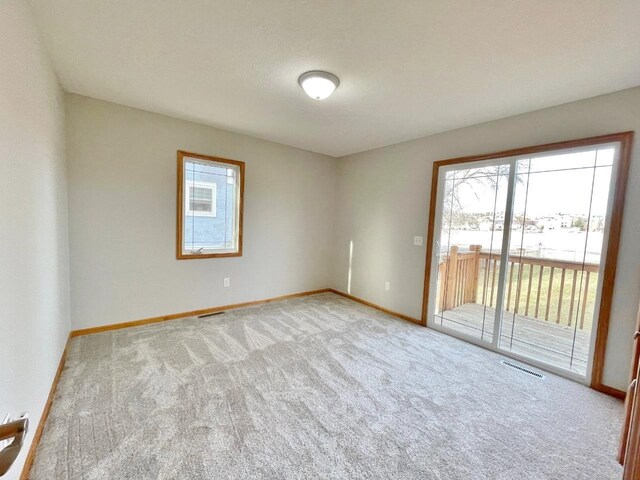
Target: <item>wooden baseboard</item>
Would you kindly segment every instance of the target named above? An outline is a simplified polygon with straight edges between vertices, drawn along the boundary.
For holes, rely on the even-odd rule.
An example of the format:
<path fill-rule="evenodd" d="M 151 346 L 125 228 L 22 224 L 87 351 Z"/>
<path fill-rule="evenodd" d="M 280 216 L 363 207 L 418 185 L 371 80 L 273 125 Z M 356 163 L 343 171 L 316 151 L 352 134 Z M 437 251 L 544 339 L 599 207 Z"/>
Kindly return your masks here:
<path fill-rule="evenodd" d="M 418 319 L 390 310 L 373 303 L 343 292 L 333 289 L 327 289 L 331 292 L 349 299 L 370 307 L 388 314 L 402 319 L 419 325 L 423 325 L 422 321 Z"/>
<path fill-rule="evenodd" d="M 370 302 L 334 289 L 328 288 L 297 293 L 266 299 L 221 306 L 148 318 L 137 320 L 75 330 L 71 331 L 70 336 L 73 337 L 132 327 L 178 319 L 202 315 L 251 306 L 322 293 L 331 292 L 391 315 L 418 324 L 422 324 L 420 320 L 385 308 Z"/>
<path fill-rule="evenodd" d="M 69 334 L 56 372 L 54 377 L 50 391 L 37 427 L 20 476 L 20 480 L 28 480 L 35 456 L 36 451 L 42 435 L 52 404 L 60 377 L 66 361 L 67 353 L 71 337 Z"/>
<path fill-rule="evenodd" d="M 178 319 L 202 315 L 251 306 L 311 295 L 330 292 L 331 289 L 326 288 L 322 289 L 291 294 L 272 298 L 215 307 L 172 314 L 119 323 L 112 324 L 82 329 L 74 330 L 69 334 L 73 337 L 132 327 Z"/>
<path fill-rule="evenodd" d="M 595 390 L 617 398 L 625 401 L 626 392 L 619 390 L 615 388 L 604 385 L 594 385 L 590 387 Z"/>

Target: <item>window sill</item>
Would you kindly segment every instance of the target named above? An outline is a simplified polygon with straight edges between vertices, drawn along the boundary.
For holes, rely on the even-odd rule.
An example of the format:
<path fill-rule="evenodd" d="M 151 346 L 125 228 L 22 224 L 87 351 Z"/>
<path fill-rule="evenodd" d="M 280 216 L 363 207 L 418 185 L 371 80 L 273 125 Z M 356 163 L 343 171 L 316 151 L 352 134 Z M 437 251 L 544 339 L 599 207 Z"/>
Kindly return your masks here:
<path fill-rule="evenodd" d="M 225 251 L 217 253 L 190 253 L 178 252 L 176 258 L 179 260 L 193 259 L 212 258 L 237 257 L 242 256 L 242 251 L 231 251 L 223 252 Z"/>

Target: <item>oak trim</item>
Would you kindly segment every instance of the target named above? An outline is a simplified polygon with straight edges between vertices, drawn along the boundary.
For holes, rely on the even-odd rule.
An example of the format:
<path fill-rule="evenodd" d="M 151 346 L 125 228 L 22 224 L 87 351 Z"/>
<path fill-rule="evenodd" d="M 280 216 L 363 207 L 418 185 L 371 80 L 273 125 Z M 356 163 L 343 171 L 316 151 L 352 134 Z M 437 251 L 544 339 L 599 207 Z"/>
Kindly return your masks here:
<path fill-rule="evenodd" d="M 35 457 L 36 451 L 42 436 L 44 429 L 52 404 L 61 374 L 64 368 L 66 362 L 67 352 L 70 344 L 71 334 L 69 334 L 55 375 L 41 416 L 33 438 L 19 478 L 22 480 L 28 480 Z"/>
<path fill-rule="evenodd" d="M 598 322 L 591 380 L 590 387 L 618 397 L 620 391 L 602 384 L 606 347 L 612 304 L 614 282 L 617 266 L 618 248 L 620 239 L 629 166 L 634 135 L 633 131 L 617 133 L 501 151 L 497 152 L 435 161 L 433 165 L 428 223 L 425 271 L 421 325 L 427 326 L 427 318 L 429 289 L 433 252 L 434 222 L 435 223 L 438 176 L 440 167 L 458 164 L 559 150 L 619 142 L 620 148 L 609 231 L 609 237 L 603 273 L 603 283 Z"/>
<path fill-rule="evenodd" d="M 621 233 L 628 175 L 630 164 L 634 132 L 619 133 L 620 150 L 612 211 L 609 229 L 609 238 L 605 260 L 602 283 L 602 290 L 597 329 L 591 383 L 592 388 L 603 386 L 602 380 L 612 305 L 614 284 L 617 269 L 618 251 Z"/>
<path fill-rule="evenodd" d="M 421 321 L 420 320 L 407 315 L 402 314 L 389 309 L 385 308 L 373 303 L 354 296 L 331 288 L 328 291 L 354 301 L 375 309 L 387 314 L 391 315 L 410 322 L 416 324 L 420 325 Z"/>
<path fill-rule="evenodd" d="M 600 385 L 596 386 L 590 386 L 595 390 L 600 392 L 614 397 L 624 401 L 627 395 L 624 391 L 611 387 L 604 385 Z"/>
<path fill-rule="evenodd" d="M 177 150 L 177 200 L 176 204 L 177 208 L 176 247 L 176 259 L 181 260 L 193 259 L 214 258 L 235 257 L 242 256 L 243 240 L 244 194 L 245 170 L 245 162 L 241 161 L 205 155 L 182 150 Z M 236 166 L 240 169 L 239 196 L 238 229 L 238 243 L 236 252 L 215 253 L 201 254 L 184 254 L 182 246 L 183 238 L 184 194 L 183 187 L 183 166 L 185 157 L 212 161 Z"/>
<path fill-rule="evenodd" d="M 625 417 L 622 430 L 621 439 L 618 455 L 619 464 L 624 464 L 631 425 L 631 420 L 633 415 L 634 391 L 637 387 L 637 383 L 632 391 L 631 386 L 634 380 L 637 380 L 638 368 L 640 361 L 640 337 L 636 337 L 635 332 L 640 331 L 640 306 L 636 318 L 636 328 L 634 334 L 633 348 L 629 380 L 628 394 L 625 400 Z"/>
<path fill-rule="evenodd" d="M 147 318 L 142 319 L 75 330 L 71 331 L 70 335 L 72 338 L 80 336 L 133 327 L 191 317 L 224 311 L 269 303 L 289 299 L 330 292 L 329 288 L 315 290 L 296 293 L 265 299 L 202 309 Z"/>

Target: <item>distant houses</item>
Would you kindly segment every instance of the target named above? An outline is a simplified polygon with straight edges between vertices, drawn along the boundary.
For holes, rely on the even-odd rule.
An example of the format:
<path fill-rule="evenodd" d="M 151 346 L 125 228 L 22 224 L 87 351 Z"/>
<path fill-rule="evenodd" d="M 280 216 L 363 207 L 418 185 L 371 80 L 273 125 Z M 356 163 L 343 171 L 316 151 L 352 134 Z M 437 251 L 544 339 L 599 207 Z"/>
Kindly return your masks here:
<path fill-rule="evenodd" d="M 554 215 L 535 217 L 524 217 L 520 215 L 514 215 L 512 230 L 524 230 L 532 233 L 562 230 L 575 231 L 590 231 L 595 232 L 604 230 L 605 222 L 605 217 L 601 215 L 593 215 L 589 218 L 585 215 L 581 215 L 562 213 L 558 213 Z M 453 216 L 451 228 L 455 230 L 500 231 L 504 229 L 505 212 L 487 212 L 483 213 L 466 213 Z"/>

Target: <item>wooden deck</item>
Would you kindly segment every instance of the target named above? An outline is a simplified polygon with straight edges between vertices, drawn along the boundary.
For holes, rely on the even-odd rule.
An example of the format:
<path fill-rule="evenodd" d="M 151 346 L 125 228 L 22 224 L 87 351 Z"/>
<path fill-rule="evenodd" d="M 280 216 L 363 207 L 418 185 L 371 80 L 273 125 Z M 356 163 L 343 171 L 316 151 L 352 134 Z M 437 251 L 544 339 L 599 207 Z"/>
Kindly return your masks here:
<path fill-rule="evenodd" d="M 590 340 L 590 331 L 560 325 L 553 322 L 546 322 L 510 312 L 505 312 L 499 348 L 547 363 L 560 368 L 572 370 L 581 374 L 586 374 Z M 474 303 L 467 303 L 437 314 L 435 321 L 443 326 L 465 334 L 491 342 L 492 338 L 495 309 Z"/>

